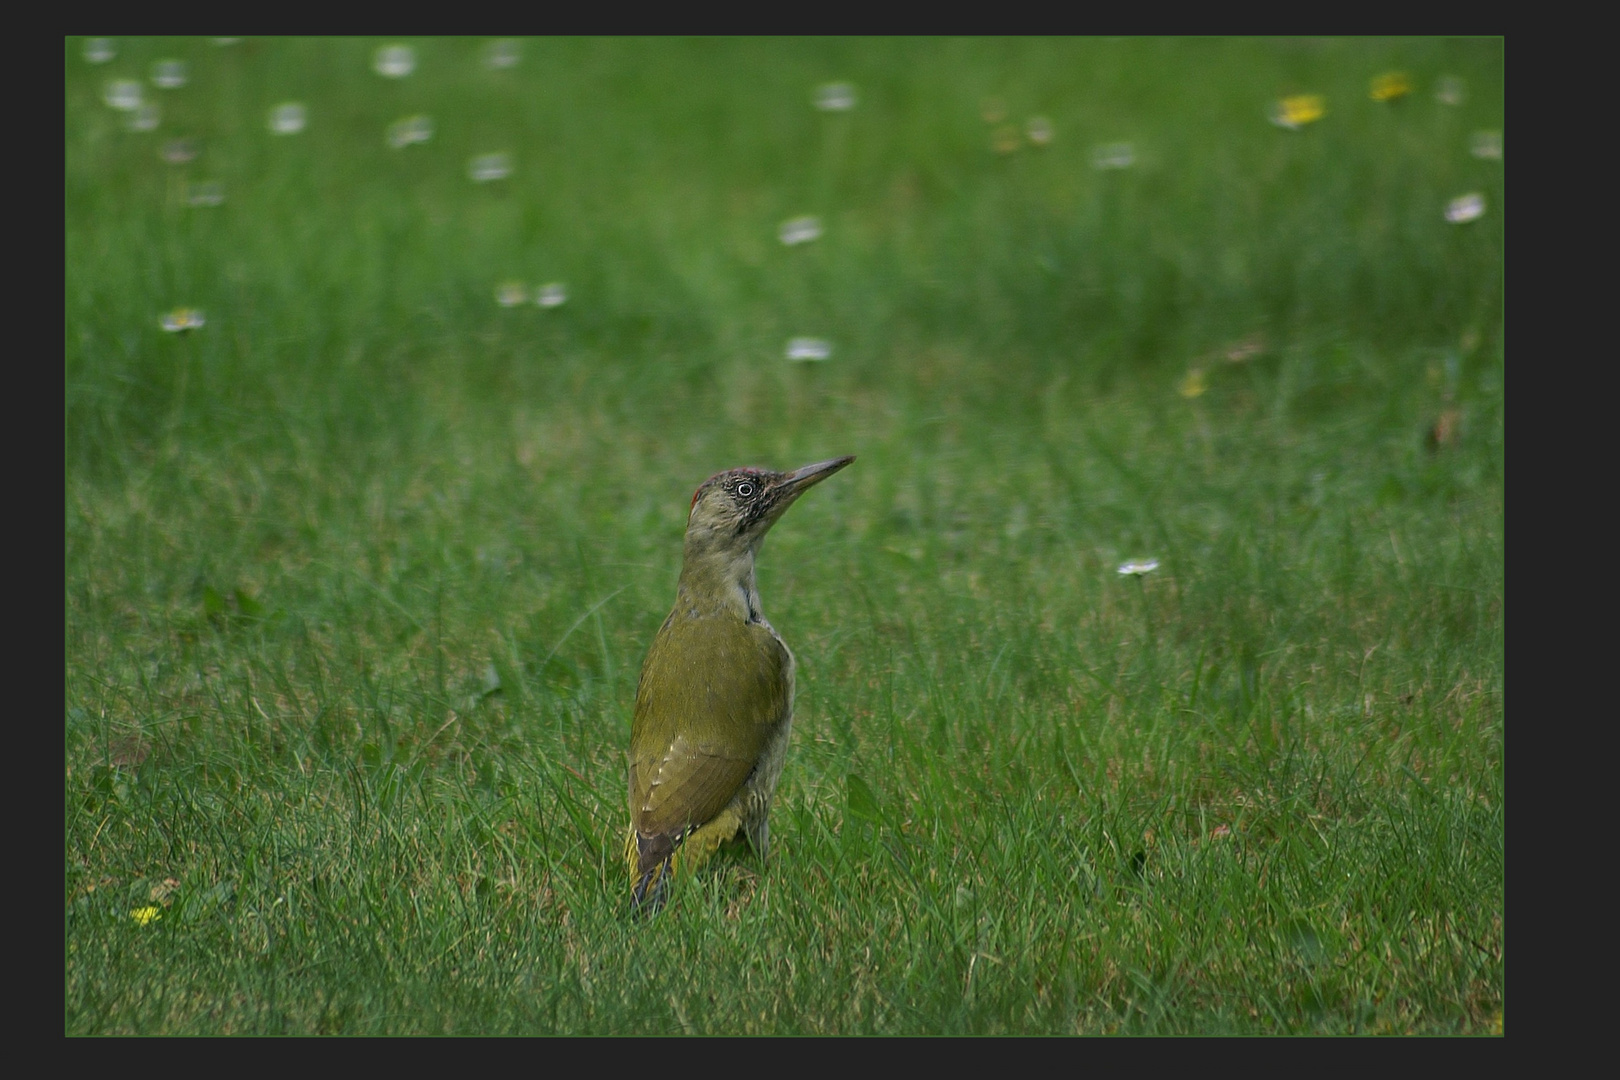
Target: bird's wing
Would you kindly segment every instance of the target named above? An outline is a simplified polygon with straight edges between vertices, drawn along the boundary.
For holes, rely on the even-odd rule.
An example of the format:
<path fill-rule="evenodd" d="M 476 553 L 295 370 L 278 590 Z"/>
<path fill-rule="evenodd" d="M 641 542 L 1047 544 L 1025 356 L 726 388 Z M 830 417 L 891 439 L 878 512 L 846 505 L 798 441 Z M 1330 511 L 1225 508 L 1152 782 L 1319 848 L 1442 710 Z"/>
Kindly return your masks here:
<path fill-rule="evenodd" d="M 636 830 L 643 835 L 678 834 L 712 819 L 730 802 L 753 768 L 758 754 L 738 754 L 718 745 L 694 743 L 677 734 L 661 757 L 631 762 L 631 791 L 638 804 L 632 807 Z"/>
<path fill-rule="evenodd" d="M 632 728 L 629 786 L 632 820 L 642 835 L 675 834 L 710 820 L 730 802 L 755 767 L 768 736 L 791 712 L 790 658 L 781 643 L 764 627 L 740 622 L 672 619 L 661 629 L 643 667 Z"/>

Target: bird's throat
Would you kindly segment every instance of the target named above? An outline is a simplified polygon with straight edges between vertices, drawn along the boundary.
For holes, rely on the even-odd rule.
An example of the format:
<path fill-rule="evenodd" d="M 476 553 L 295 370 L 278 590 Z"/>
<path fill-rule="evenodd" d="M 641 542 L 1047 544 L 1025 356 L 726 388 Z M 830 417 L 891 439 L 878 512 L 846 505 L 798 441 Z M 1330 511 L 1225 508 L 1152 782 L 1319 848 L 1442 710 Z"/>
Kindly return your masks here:
<path fill-rule="evenodd" d="M 688 546 L 677 589 L 677 609 L 693 617 L 733 617 L 745 622 L 763 622 L 763 617 L 755 577 L 755 553 L 750 549 L 739 554 L 712 550 L 695 550 Z"/>

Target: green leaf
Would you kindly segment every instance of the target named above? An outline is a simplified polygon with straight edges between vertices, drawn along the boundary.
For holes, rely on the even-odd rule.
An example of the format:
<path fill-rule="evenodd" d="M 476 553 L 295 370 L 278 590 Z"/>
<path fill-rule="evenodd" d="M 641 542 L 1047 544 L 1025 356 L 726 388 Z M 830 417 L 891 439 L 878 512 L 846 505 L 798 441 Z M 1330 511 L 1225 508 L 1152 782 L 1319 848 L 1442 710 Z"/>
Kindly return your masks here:
<path fill-rule="evenodd" d="M 882 819 L 881 808 L 878 800 L 869 785 L 857 774 L 850 773 L 847 778 L 847 805 L 849 814 L 857 818 L 874 823 L 880 823 Z"/>
<path fill-rule="evenodd" d="M 1320 938 L 1309 922 L 1300 917 L 1289 921 L 1280 928 L 1282 937 L 1289 947 L 1295 951 L 1306 964 L 1315 964 L 1323 958 L 1324 951 Z"/>

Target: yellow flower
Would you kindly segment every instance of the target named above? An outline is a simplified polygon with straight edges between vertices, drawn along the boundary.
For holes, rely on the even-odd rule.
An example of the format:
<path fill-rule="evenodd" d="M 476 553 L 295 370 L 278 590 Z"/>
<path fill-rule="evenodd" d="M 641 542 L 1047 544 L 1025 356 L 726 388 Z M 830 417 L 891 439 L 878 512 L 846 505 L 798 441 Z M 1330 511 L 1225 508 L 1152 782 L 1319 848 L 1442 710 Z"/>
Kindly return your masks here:
<path fill-rule="evenodd" d="M 183 307 L 164 314 L 161 319 L 160 326 L 164 331 L 177 333 L 199 328 L 205 325 L 205 317 L 199 309 Z"/>
<path fill-rule="evenodd" d="M 140 926 L 144 926 L 161 918 L 161 909 L 155 905 L 134 909 L 130 913 L 131 918 Z"/>
<path fill-rule="evenodd" d="M 1405 72 L 1393 71 L 1381 74 L 1373 78 L 1370 85 L 1370 96 L 1372 100 L 1383 102 L 1394 101 L 1411 93 L 1413 88 L 1410 80 Z"/>
<path fill-rule="evenodd" d="M 1189 399 L 1196 398 L 1207 391 L 1207 382 L 1204 371 L 1200 368 L 1192 368 L 1178 386 L 1178 393 L 1182 396 Z"/>
<path fill-rule="evenodd" d="M 1325 114 L 1325 101 L 1320 95 L 1307 94 L 1285 97 L 1275 103 L 1271 116 L 1272 123 L 1290 130 L 1296 130 L 1305 125 L 1320 120 Z"/>

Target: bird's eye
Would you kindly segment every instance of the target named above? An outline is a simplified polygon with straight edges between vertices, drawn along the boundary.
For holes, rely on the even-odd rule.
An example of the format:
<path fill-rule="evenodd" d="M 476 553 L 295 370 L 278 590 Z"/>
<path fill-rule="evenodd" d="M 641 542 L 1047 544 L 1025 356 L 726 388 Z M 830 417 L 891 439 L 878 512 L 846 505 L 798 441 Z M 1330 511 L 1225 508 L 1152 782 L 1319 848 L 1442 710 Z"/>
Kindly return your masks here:
<path fill-rule="evenodd" d="M 754 493 L 754 488 L 753 484 L 747 481 L 741 481 L 736 488 L 736 493 L 741 497 L 751 497 Z"/>

